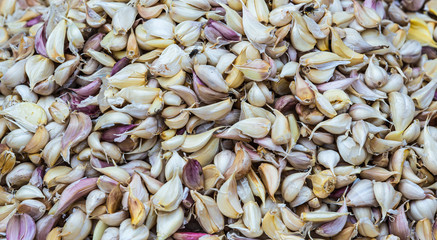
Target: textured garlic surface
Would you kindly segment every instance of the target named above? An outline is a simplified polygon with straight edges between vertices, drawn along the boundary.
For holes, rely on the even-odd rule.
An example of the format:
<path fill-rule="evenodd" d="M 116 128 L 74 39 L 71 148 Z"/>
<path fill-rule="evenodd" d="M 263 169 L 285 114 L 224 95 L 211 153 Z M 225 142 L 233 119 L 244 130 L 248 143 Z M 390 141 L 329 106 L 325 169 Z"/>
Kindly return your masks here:
<path fill-rule="evenodd" d="M 375 239 L 380 240 L 437 239 L 437 0 L 78 0 L 0 0 L 0 239 L 17 240 L 153 240 L 211 240 L 276 239 L 280 240 L 321 239 Z"/>

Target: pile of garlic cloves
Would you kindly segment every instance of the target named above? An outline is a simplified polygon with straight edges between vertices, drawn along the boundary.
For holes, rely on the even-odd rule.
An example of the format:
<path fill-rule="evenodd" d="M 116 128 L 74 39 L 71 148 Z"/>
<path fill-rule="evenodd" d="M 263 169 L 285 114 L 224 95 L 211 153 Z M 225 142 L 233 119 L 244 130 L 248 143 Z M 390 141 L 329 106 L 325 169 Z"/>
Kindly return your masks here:
<path fill-rule="evenodd" d="M 437 239 L 437 0 L 318 0 L 4 0 L 0 2 L 0 239 L 17 240 L 121 240 L 172 239 L 176 240 L 263 239 L 295 240 L 306 239 L 374 239 L 378 240 Z"/>

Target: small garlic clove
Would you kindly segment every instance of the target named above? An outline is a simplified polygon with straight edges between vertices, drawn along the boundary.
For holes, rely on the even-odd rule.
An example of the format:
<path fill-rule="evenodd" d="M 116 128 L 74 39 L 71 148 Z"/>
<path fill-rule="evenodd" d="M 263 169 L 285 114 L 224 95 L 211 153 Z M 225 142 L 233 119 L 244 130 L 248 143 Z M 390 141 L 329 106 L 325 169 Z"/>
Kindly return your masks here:
<path fill-rule="evenodd" d="M 196 217 L 197 215 L 197 220 L 201 226 L 207 233 L 212 234 L 218 232 L 224 228 L 224 220 L 223 216 L 218 207 L 216 202 L 211 198 L 207 196 L 202 195 L 195 191 L 191 190 L 191 195 L 194 201 L 195 211 Z"/>
<path fill-rule="evenodd" d="M 285 201 L 290 202 L 291 202 L 296 198 L 304 184 L 307 177 L 308 177 L 309 173 L 295 173 L 288 176 L 283 180 L 281 190 L 282 195 Z"/>
<path fill-rule="evenodd" d="M 374 194 L 373 185 L 372 181 L 366 179 L 356 182 L 351 188 L 351 189 L 346 196 L 346 201 L 348 206 L 358 207 L 365 206 L 377 206 L 377 202 Z"/>
<path fill-rule="evenodd" d="M 162 239 L 162 240 L 166 239 L 176 232 L 180 227 L 183 223 L 184 217 L 184 213 L 182 207 L 180 207 L 171 212 L 158 212 L 157 221 L 156 231 L 157 233 L 157 239 Z M 143 238 L 146 239 L 148 238 Z"/>

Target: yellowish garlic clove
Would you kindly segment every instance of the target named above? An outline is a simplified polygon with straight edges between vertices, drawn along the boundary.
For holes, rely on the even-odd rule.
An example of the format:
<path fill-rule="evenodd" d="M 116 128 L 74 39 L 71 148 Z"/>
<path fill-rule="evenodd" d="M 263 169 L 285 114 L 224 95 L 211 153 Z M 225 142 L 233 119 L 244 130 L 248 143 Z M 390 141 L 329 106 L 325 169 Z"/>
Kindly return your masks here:
<path fill-rule="evenodd" d="M 237 193 L 237 185 L 234 174 L 220 187 L 220 188 L 219 192 L 217 196 L 217 203 L 218 207 L 222 213 L 224 215 L 230 218 L 238 218 L 243 214 L 243 210 L 240 204 L 239 199 Z"/>
<path fill-rule="evenodd" d="M 211 198 L 207 196 L 202 195 L 195 191 L 191 191 L 191 195 L 194 201 L 195 209 L 195 213 L 197 217 L 197 220 L 202 227 L 207 233 L 212 234 L 218 232 L 224 228 L 224 220 L 223 216 L 218 207 L 216 202 Z"/>

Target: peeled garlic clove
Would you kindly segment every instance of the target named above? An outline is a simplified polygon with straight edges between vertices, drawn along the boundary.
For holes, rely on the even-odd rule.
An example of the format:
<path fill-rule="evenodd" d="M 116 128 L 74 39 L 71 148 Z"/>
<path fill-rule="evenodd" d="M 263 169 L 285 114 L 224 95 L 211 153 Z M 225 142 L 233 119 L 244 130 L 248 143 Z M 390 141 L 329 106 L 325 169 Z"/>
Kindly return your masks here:
<path fill-rule="evenodd" d="M 250 137 L 257 138 L 262 138 L 266 136 L 270 130 L 271 123 L 268 119 L 256 117 L 254 118 L 249 118 L 238 122 L 231 127 L 232 128 L 230 129 L 235 128 L 239 130 L 244 134 Z"/>
<path fill-rule="evenodd" d="M 263 163 L 259 166 L 258 170 L 260 174 L 265 187 L 267 188 L 267 191 L 269 195 L 272 199 L 275 199 L 274 195 L 279 187 L 280 183 L 280 173 L 276 167 L 271 164 Z"/>
<path fill-rule="evenodd" d="M 197 220 L 203 229 L 208 233 L 212 234 L 218 232 L 224 228 L 224 220 L 223 216 L 218 207 L 216 202 L 211 198 L 207 196 L 201 195 L 200 193 L 191 190 L 191 195 L 194 201 L 195 209 L 195 213 L 197 217 Z"/>
<path fill-rule="evenodd" d="M 265 26 L 258 21 L 244 4 L 242 7 L 243 13 L 242 22 L 245 35 L 246 35 L 250 42 L 262 49 L 261 45 L 263 44 L 267 44 L 272 43 L 274 39 L 273 28 Z"/>
<path fill-rule="evenodd" d="M 249 103 L 255 106 L 259 107 L 263 107 L 266 103 L 266 99 L 264 95 L 261 90 L 255 82 L 250 89 L 247 96 L 248 100 Z"/>
<path fill-rule="evenodd" d="M 427 199 L 412 201 L 410 203 L 410 207 L 409 216 L 411 216 L 414 220 L 418 221 L 425 218 L 432 219 L 434 216 L 437 210 L 437 200 L 432 198 L 425 198 Z"/>
<path fill-rule="evenodd" d="M 131 219 L 127 219 L 123 221 L 122 221 L 119 228 L 119 238 L 122 239 L 143 240 L 144 240 L 148 239 L 149 233 L 149 229 L 144 225 L 143 225 L 136 227 L 135 226 L 131 224 Z"/>
<path fill-rule="evenodd" d="M 331 119 L 321 122 L 315 126 L 312 132 L 315 132 L 318 128 L 322 128 L 327 131 L 333 134 L 342 134 L 346 132 L 350 128 L 352 121 L 352 119 L 350 115 L 346 113 L 337 116 Z"/>
<path fill-rule="evenodd" d="M 20 164 L 16 166 L 7 174 L 6 178 L 6 182 L 8 186 L 20 186 L 24 185 L 29 182 L 30 178 L 31 180 L 32 173 L 35 169 L 35 167 L 32 163 L 26 162 Z"/>
<path fill-rule="evenodd" d="M 178 208 L 171 212 L 162 212 L 158 213 L 157 221 L 157 225 L 156 229 L 157 233 L 157 239 L 163 240 L 168 238 L 169 237 L 178 230 L 183 223 L 184 217 L 184 212 L 180 206 L 179 208 Z M 148 238 L 143 238 L 146 239 Z"/>
<path fill-rule="evenodd" d="M 97 189 L 92 191 L 88 194 L 88 195 L 86 199 L 86 214 L 89 215 L 100 205 L 106 202 L 106 194 L 102 191 Z"/>
<path fill-rule="evenodd" d="M 425 86 L 416 91 L 410 95 L 411 98 L 414 102 L 417 108 L 421 109 L 425 109 L 426 108 L 430 105 L 433 98 L 433 94 L 437 88 L 437 80 L 434 79 Z"/>
<path fill-rule="evenodd" d="M 29 215 L 24 213 L 25 214 L 19 215 L 15 215 L 10 219 L 9 220 L 6 229 L 6 235 L 7 239 L 34 239 L 36 235 L 36 226 L 34 221 Z"/>
<path fill-rule="evenodd" d="M 346 201 L 348 206 L 358 207 L 365 206 L 377 206 L 377 202 L 374 194 L 373 185 L 372 181 L 366 179 L 356 182 L 351 188 L 351 189 L 346 196 Z"/>
<path fill-rule="evenodd" d="M 270 237 L 272 239 L 280 239 L 284 238 L 280 235 L 289 233 L 279 214 L 279 212 L 275 211 L 268 211 L 264 216 L 262 220 L 262 229 L 266 235 Z"/>
<path fill-rule="evenodd" d="M 45 197 L 39 188 L 36 187 L 31 185 L 23 185 L 15 194 L 15 198 L 21 201 L 28 199 L 40 198 L 44 198 Z"/>
<path fill-rule="evenodd" d="M 375 198 L 381 207 L 382 215 L 382 219 L 385 219 L 387 212 L 393 211 L 393 208 L 396 207 L 400 200 L 401 200 L 402 194 L 394 189 L 390 182 L 374 182 L 373 185 Z"/>
<path fill-rule="evenodd" d="M 243 214 L 243 210 L 241 207 L 237 192 L 237 184 L 234 175 L 232 175 L 221 187 L 217 196 L 217 203 L 218 207 L 222 213 L 224 215 L 230 218 L 238 218 Z"/>
<path fill-rule="evenodd" d="M 334 173 L 334 167 L 337 166 L 337 165 L 340 160 L 340 155 L 336 152 L 332 150 L 323 150 L 325 151 L 321 151 L 318 153 L 317 160 L 318 162 L 325 167 L 330 169 L 332 173 L 333 171 Z"/>
<path fill-rule="evenodd" d="M 228 99 L 220 102 L 208 105 L 201 107 L 191 108 L 185 109 L 188 111 L 192 113 L 198 117 L 204 120 L 211 121 L 217 120 L 222 118 L 226 115 L 232 110 L 233 102 L 229 97 Z"/>
<path fill-rule="evenodd" d="M 183 196 L 183 187 L 180 178 L 176 175 L 162 186 L 152 197 L 151 200 L 154 205 L 155 209 L 161 211 L 170 212 L 175 210 L 179 205 L 182 200 Z"/>
<path fill-rule="evenodd" d="M 2 115 L 8 118 L 13 119 L 16 124 L 21 127 L 33 133 L 37 130 L 39 125 L 43 125 L 47 124 L 47 117 L 46 113 L 43 108 L 36 104 L 28 102 L 22 102 L 9 107 L 0 111 L 0 115 Z"/>
<path fill-rule="evenodd" d="M 259 197 L 264 205 L 265 205 L 265 199 L 266 191 L 263 183 L 260 178 L 256 175 L 255 171 L 251 168 L 249 172 L 246 176 L 248 180 L 250 186 L 254 195 Z"/>
<path fill-rule="evenodd" d="M 83 178 L 71 184 L 66 188 L 64 190 L 59 200 L 59 204 L 56 210 L 56 213 L 62 213 L 73 203 L 78 199 L 83 196 L 86 195 L 97 187 L 96 182 L 97 184 L 97 178 Z"/>
<path fill-rule="evenodd" d="M 387 83 L 388 79 L 388 75 L 386 71 L 379 66 L 375 64 L 373 60 L 375 56 L 374 55 L 369 59 L 369 64 L 366 70 L 364 79 L 366 84 L 371 88 L 378 88 L 382 87 Z"/>
<path fill-rule="evenodd" d="M 402 195 L 408 199 L 413 200 L 420 200 L 425 198 L 426 196 L 425 191 L 418 185 L 407 179 L 402 179 L 399 183 L 398 188 Z"/>
<path fill-rule="evenodd" d="M 40 201 L 32 199 L 28 199 L 23 201 L 18 205 L 17 212 L 22 213 L 28 214 L 29 215 L 36 221 L 43 217 L 46 212 L 46 208 L 48 208 Z"/>
<path fill-rule="evenodd" d="M 291 202 L 296 198 L 304 184 L 306 179 L 307 176 L 308 178 L 309 173 L 295 173 L 288 176 L 283 180 L 281 190 L 282 195 L 285 201 L 290 202 Z"/>
<path fill-rule="evenodd" d="M 208 142 L 212 137 L 213 133 L 219 129 L 220 128 L 215 128 L 199 134 L 197 134 L 187 135 L 184 142 L 181 146 L 181 149 L 185 152 L 195 152 L 203 148 Z"/>
<path fill-rule="evenodd" d="M 56 26 L 50 34 L 47 39 L 46 48 L 48 57 L 52 60 L 58 63 L 62 63 L 65 61 L 64 48 L 64 44 L 67 28 L 67 22 L 65 19 L 61 19 Z"/>

